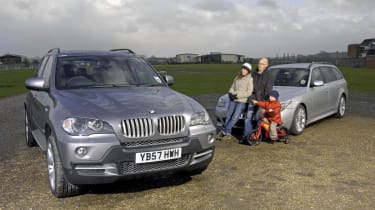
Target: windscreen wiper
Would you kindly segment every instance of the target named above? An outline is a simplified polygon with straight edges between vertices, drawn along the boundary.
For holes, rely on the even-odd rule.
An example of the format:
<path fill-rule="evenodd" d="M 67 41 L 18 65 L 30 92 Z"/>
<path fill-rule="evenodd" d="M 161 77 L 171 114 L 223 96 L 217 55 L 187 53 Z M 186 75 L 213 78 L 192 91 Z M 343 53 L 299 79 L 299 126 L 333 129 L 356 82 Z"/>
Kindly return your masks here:
<path fill-rule="evenodd" d="M 125 87 L 136 86 L 133 84 L 99 84 L 97 85 L 91 85 L 86 87 L 91 88 L 99 88 L 114 87 Z"/>

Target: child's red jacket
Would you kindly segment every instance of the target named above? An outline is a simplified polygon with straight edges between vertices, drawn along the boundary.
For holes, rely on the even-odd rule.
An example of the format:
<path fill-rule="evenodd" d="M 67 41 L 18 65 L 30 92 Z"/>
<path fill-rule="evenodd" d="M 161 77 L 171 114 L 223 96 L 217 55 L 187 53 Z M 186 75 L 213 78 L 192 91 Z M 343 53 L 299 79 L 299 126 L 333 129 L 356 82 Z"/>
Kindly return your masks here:
<path fill-rule="evenodd" d="M 281 123 L 282 125 L 281 112 L 281 105 L 279 101 L 278 100 L 272 101 L 266 100 L 268 101 L 258 101 L 257 104 L 260 107 L 264 108 L 266 112 L 265 115 L 266 118 L 271 121 L 275 122 L 280 125 Z"/>

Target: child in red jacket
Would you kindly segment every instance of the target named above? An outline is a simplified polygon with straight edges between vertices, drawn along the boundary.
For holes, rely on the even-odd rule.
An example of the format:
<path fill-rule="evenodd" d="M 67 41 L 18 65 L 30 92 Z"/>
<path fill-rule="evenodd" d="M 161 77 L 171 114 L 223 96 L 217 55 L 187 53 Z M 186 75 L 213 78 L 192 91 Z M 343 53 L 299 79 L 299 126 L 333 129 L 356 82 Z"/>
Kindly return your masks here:
<path fill-rule="evenodd" d="M 270 136 L 271 140 L 277 140 L 278 138 L 276 129 L 277 125 L 281 125 L 282 124 L 281 115 L 281 105 L 279 101 L 278 102 L 279 93 L 274 90 L 270 92 L 269 96 L 269 100 L 265 101 L 260 101 L 252 100 L 252 102 L 265 110 L 265 112 L 263 120 L 270 124 Z"/>

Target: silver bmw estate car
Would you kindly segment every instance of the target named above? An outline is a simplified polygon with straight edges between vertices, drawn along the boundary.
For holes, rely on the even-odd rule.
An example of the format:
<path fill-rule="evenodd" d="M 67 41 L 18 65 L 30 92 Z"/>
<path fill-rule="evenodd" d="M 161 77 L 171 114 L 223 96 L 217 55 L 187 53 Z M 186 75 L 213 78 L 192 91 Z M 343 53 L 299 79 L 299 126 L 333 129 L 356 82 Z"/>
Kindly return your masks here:
<path fill-rule="evenodd" d="M 281 114 L 283 122 L 282 126 L 288 129 L 290 133 L 296 135 L 301 134 L 306 126 L 316 121 L 334 114 L 338 117 L 343 117 L 346 110 L 346 103 L 348 96 L 347 82 L 340 71 L 336 66 L 332 65 L 317 63 L 295 63 L 278 65 L 269 67 L 267 71 L 270 71 L 274 79 L 274 85 L 273 89 L 278 91 L 280 95 L 279 99 L 282 105 L 282 110 Z M 226 116 L 226 112 L 230 97 L 226 94 L 219 98 L 215 112 L 217 126 L 223 126 Z M 236 127 L 243 125 L 240 121 Z M 240 117 L 243 121 L 245 113 Z"/>
<path fill-rule="evenodd" d="M 160 75 L 154 68 L 130 50 L 123 49 L 108 51 L 61 51 L 57 48 L 50 50 L 43 59 L 34 77 L 24 81 L 28 91 L 24 105 L 25 109 L 25 127 L 26 145 L 31 146 L 37 145 L 46 152 L 49 182 L 52 193 L 57 197 L 73 196 L 79 193 L 83 185 L 110 183 L 122 178 L 133 178 L 160 174 L 180 172 L 192 175 L 200 173 L 206 169 L 214 156 L 216 129 L 204 107 L 194 100 L 169 88 L 173 83 L 173 77 Z"/>

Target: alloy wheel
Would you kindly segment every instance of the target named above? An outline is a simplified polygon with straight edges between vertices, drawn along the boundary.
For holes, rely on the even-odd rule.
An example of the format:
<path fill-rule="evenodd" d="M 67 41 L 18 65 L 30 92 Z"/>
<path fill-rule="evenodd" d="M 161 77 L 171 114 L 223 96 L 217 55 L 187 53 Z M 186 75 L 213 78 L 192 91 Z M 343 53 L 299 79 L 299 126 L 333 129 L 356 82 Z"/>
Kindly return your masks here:
<path fill-rule="evenodd" d="M 296 128 L 298 132 L 302 132 L 305 127 L 306 123 L 306 113 L 304 108 L 303 107 L 299 107 L 298 112 L 297 111 L 295 119 L 296 121 Z"/>
<path fill-rule="evenodd" d="M 343 116 L 345 114 L 346 108 L 346 102 L 344 97 L 342 97 L 340 98 L 339 107 L 340 116 Z"/>
<path fill-rule="evenodd" d="M 56 181 L 55 166 L 54 157 L 53 155 L 52 146 L 50 142 L 48 144 L 47 154 L 48 170 L 48 174 L 50 185 L 52 190 L 55 190 L 55 179 Z"/>

